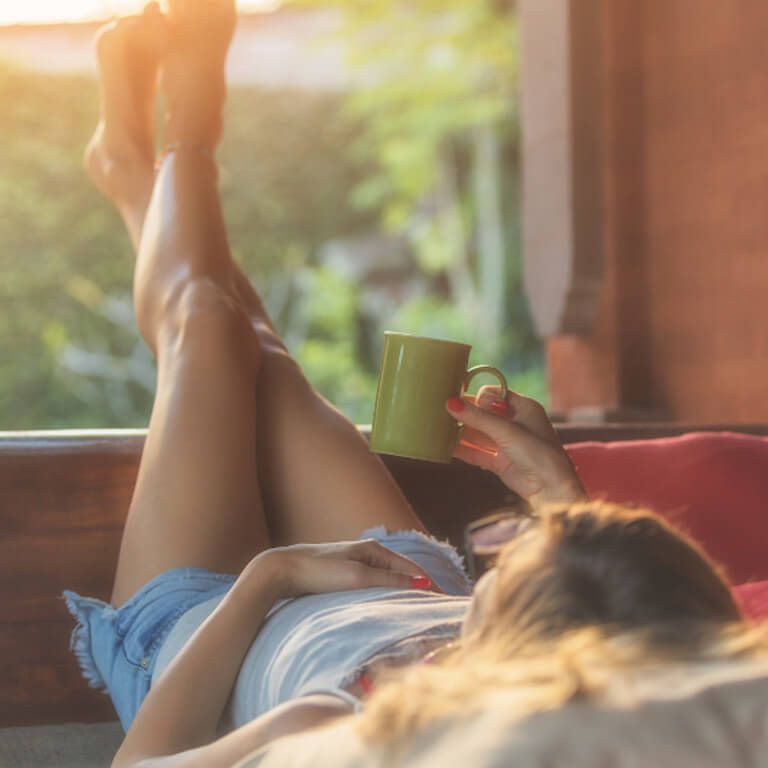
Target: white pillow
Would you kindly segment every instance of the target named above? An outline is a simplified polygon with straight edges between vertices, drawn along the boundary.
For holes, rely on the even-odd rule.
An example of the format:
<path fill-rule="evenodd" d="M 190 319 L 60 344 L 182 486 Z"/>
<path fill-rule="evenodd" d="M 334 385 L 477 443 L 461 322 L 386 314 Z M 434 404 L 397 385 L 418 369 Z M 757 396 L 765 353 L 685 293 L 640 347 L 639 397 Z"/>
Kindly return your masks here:
<path fill-rule="evenodd" d="M 573 704 L 559 710 L 533 715 L 521 721 L 508 716 L 503 702 L 508 694 L 497 694 L 482 712 L 458 721 L 445 722 L 415 740 L 397 757 L 364 744 L 355 729 L 354 717 L 330 727 L 282 739 L 241 764 L 243 768 L 395 768 L 400 765 L 415 768 L 448 768 L 452 765 L 473 768 L 720 768 L 768 768 L 768 667 L 764 664 L 729 664 L 704 667 L 682 667 L 644 678 L 635 685 L 617 685 L 611 705 Z"/>

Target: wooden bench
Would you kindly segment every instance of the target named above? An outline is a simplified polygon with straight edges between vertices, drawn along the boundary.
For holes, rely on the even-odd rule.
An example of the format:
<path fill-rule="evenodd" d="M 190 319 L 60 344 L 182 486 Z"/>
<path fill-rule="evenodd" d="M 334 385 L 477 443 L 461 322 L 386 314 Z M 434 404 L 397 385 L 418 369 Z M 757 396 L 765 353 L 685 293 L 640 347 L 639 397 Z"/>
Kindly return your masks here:
<path fill-rule="evenodd" d="M 102 722 L 116 718 L 108 697 L 87 687 L 67 646 L 73 623 L 59 595 L 64 588 L 108 600 L 122 529 L 136 475 L 144 436 L 142 432 L 0 433 L 0 727 L 75 722 Z M 386 462 L 424 522 L 439 536 L 460 544 L 465 524 L 508 502 L 510 494 L 494 476 L 457 463 L 446 466 L 389 458 Z M 591 427 L 565 426 L 558 428 L 564 443 L 592 440 L 605 441 L 671 436 L 700 428 L 768 434 L 768 427 L 698 427 L 674 425 L 610 426 Z"/>

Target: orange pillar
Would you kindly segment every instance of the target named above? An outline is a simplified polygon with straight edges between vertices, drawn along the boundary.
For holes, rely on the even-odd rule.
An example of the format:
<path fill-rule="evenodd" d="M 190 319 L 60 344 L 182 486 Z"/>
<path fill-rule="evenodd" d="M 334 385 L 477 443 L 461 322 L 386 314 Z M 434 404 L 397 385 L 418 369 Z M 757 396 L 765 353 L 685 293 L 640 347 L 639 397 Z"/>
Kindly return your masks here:
<path fill-rule="evenodd" d="M 569 49 L 554 66 L 569 89 L 567 114 L 560 118 L 569 164 L 564 203 L 544 216 L 539 198 L 552 175 L 534 155 L 527 159 L 525 227 L 529 298 L 542 334 L 547 337 L 552 409 L 618 419 L 665 417 L 690 422 L 768 422 L 768 97 L 768 4 L 753 0 L 522 0 L 524 89 L 552 77 L 553 56 L 545 64 L 537 60 L 536 38 L 560 39 Z M 527 112 L 523 96 L 523 125 L 526 152 L 535 147 L 545 113 L 541 105 Z M 542 249 L 536 233 L 547 226 L 560 228 L 568 248 Z M 556 297 L 540 287 L 559 267 L 566 280 Z M 525 11 L 537 2 L 560 16 L 560 21 Z M 579 284 L 599 284 L 586 300 Z"/>

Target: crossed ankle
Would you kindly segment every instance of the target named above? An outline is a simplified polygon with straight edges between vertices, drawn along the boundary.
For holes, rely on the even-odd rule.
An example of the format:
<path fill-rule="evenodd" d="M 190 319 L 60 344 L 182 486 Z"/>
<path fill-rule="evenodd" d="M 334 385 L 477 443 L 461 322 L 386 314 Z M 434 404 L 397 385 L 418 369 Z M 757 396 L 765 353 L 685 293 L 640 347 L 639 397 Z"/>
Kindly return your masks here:
<path fill-rule="evenodd" d="M 223 132 L 224 120 L 223 113 L 225 98 L 225 91 L 222 87 L 221 93 L 207 93 L 194 99 L 182 100 L 170 105 L 165 124 L 166 143 L 178 143 L 182 142 L 208 145 L 214 148 L 219 142 Z"/>
<path fill-rule="evenodd" d="M 189 146 L 208 150 L 209 154 L 214 154 L 223 134 L 223 120 L 219 119 L 215 122 L 211 120 L 203 124 L 192 120 L 169 120 L 166 125 L 165 138 L 165 146 L 167 150 L 173 147 Z"/>

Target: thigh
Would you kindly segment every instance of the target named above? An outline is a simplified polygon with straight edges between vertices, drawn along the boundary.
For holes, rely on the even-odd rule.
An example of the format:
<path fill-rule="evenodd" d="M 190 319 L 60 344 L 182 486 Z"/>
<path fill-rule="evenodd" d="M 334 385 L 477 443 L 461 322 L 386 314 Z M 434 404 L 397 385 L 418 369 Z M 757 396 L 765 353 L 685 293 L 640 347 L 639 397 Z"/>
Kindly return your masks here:
<path fill-rule="evenodd" d="M 260 480 L 270 531 L 276 543 L 315 542 L 356 539 L 364 530 L 381 525 L 390 531 L 424 528 L 380 458 L 372 453 L 354 425 L 312 387 L 280 338 L 258 293 L 243 272 L 236 268 L 235 283 L 238 293 L 249 314 L 263 357 L 257 384 L 258 406 L 257 446 Z"/>
<path fill-rule="evenodd" d="M 305 378 L 296 362 L 279 346 L 263 343 L 265 358 L 258 384 L 259 426 L 258 430 L 260 474 L 270 528 L 275 539 L 281 543 L 330 541 L 355 539 L 365 530 L 380 525 L 391 531 L 410 529 L 424 531 L 423 526 L 380 458 L 371 452 L 365 440 L 349 420 L 315 391 Z"/>
<path fill-rule="evenodd" d="M 253 556 L 269 545 L 258 480 L 254 437 L 256 430 L 256 401 L 253 384 L 258 362 L 258 345 L 248 318 L 225 300 L 214 286 L 202 287 L 182 311 L 179 331 L 165 334 L 158 346 L 158 385 L 146 443 L 123 537 L 112 599 L 118 606 L 152 578 L 174 567 L 198 567 L 218 572 L 239 572 Z"/>

